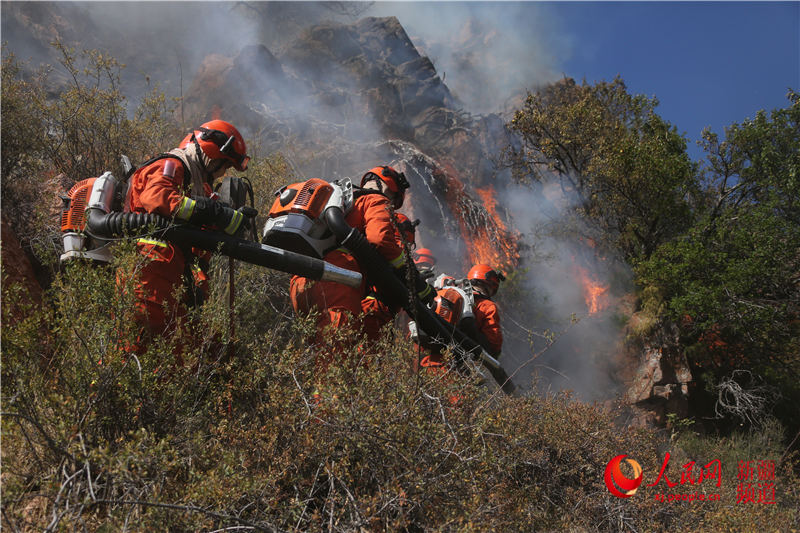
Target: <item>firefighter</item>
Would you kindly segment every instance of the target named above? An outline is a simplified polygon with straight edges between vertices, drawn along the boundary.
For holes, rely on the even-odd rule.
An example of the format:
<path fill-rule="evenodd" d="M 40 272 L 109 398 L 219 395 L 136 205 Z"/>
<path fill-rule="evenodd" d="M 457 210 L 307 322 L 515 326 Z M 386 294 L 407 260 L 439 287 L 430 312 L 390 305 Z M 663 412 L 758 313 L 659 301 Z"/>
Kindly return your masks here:
<path fill-rule="evenodd" d="M 434 268 L 436 264 L 436 259 L 431 250 L 424 248 L 420 248 L 413 254 L 414 263 L 422 278 L 426 280 L 432 278 L 435 274 Z"/>
<path fill-rule="evenodd" d="M 355 191 L 355 203 L 345 219 L 350 226 L 363 233 L 366 238 L 404 279 L 405 266 L 405 254 L 397 235 L 391 218 L 393 210 L 401 207 L 409 184 L 403 174 L 388 166 L 378 166 L 366 172 L 360 181 L 360 188 Z M 317 324 L 317 342 L 324 342 L 326 338 L 326 328 L 331 327 L 337 329 L 348 324 L 364 331 L 362 302 L 367 295 L 368 287 L 364 281 L 359 288 L 351 288 L 335 282 L 317 282 L 296 275 L 290 282 L 290 295 L 294 309 L 299 313 L 307 313 L 315 307 L 320 313 Z M 350 270 L 361 272 L 362 268 L 350 252 L 342 247 L 326 253 L 324 260 L 337 266 Z M 433 295 L 432 289 L 427 284 L 418 296 L 429 301 Z"/>
<path fill-rule="evenodd" d="M 231 235 L 238 234 L 246 224 L 245 215 L 211 198 L 213 182 L 232 167 L 244 172 L 249 161 L 244 140 L 238 130 L 230 123 L 220 120 L 213 120 L 203 124 L 184 139 L 180 147 L 151 159 L 135 171 L 131 177 L 124 211 L 135 213 L 153 213 L 179 221 L 224 231 Z M 201 303 L 207 288 L 208 253 L 156 238 L 140 238 L 137 243 L 138 252 L 148 260 L 141 269 L 135 292 L 138 308 L 138 319 L 143 329 L 134 351 L 142 352 L 146 336 L 171 332 L 181 323 L 186 311 L 186 305 Z M 185 281 L 187 289 L 180 302 L 176 296 Z"/>
<path fill-rule="evenodd" d="M 466 333 L 482 346 L 490 355 L 496 358 L 501 354 L 503 340 L 499 313 L 496 304 L 491 299 L 496 293 L 499 287 L 500 281 L 506 280 L 503 274 L 485 264 L 476 264 L 468 271 L 467 278 L 472 285 L 474 301 L 473 309 L 474 321 L 463 321 L 460 325 Z"/>
<path fill-rule="evenodd" d="M 382 327 L 393 320 L 398 310 L 393 310 L 379 299 L 377 290 L 373 287 L 362 301 L 363 321 L 363 328 L 365 333 L 370 340 L 377 340 Z M 407 248 L 411 250 L 416 246 L 415 231 L 420 222 L 418 219 L 413 222 L 405 215 L 396 211 L 394 225 L 396 238 L 401 249 Z"/>

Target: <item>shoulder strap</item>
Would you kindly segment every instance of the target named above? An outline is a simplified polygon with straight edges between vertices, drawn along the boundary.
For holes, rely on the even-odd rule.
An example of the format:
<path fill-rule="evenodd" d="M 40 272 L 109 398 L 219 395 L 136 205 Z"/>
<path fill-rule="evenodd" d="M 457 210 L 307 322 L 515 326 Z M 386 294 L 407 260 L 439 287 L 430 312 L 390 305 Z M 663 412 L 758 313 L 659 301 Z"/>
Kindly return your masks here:
<path fill-rule="evenodd" d="M 491 298 L 483 295 L 477 292 L 473 291 L 473 297 L 475 302 L 477 303 L 478 301 L 485 300 L 491 300 Z"/>
<path fill-rule="evenodd" d="M 359 187 L 353 186 L 353 196 L 354 200 L 359 198 L 365 196 L 372 194 L 377 194 L 382 196 L 388 199 L 385 194 L 384 194 L 379 191 L 371 189 L 366 189 Z"/>
<path fill-rule="evenodd" d="M 173 154 L 166 153 L 162 153 L 155 156 L 141 164 L 134 172 L 157 161 L 164 159 L 174 159 L 178 160 L 181 164 L 183 168 L 184 174 L 183 186 L 184 188 L 188 187 L 191 183 L 191 175 L 188 167 L 182 159 Z"/>

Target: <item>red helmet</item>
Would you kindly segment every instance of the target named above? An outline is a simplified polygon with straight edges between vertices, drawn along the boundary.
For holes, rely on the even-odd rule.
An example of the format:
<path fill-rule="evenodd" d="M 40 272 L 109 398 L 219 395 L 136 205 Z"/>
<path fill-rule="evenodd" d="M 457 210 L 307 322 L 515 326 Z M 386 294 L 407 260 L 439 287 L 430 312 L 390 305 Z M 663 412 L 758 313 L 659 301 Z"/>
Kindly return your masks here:
<path fill-rule="evenodd" d="M 415 252 L 414 259 L 415 264 L 421 267 L 427 267 L 432 268 L 436 264 L 436 260 L 431 250 L 425 248 L 421 248 Z"/>
<path fill-rule="evenodd" d="M 233 125 L 225 121 L 219 120 L 213 120 L 203 124 L 193 132 L 193 138 L 199 145 L 204 154 L 212 160 L 221 159 L 229 160 L 238 171 L 246 171 L 249 159 L 246 153 L 246 145 L 241 135 Z"/>
<path fill-rule="evenodd" d="M 411 245 L 415 245 L 415 228 L 420 223 L 419 219 L 412 221 L 405 215 L 396 211 L 395 215 L 398 223 L 398 228 L 403 234 L 405 241 Z"/>
<path fill-rule="evenodd" d="M 377 179 L 383 181 L 394 195 L 394 208 L 398 209 L 403 205 L 405 190 L 409 189 L 409 184 L 404 174 L 398 172 L 390 166 L 379 166 L 371 169 L 362 177 L 360 184 L 361 188 L 368 182 Z"/>
<path fill-rule="evenodd" d="M 485 284 L 492 294 L 496 293 L 497 290 L 501 281 L 505 280 L 504 275 L 486 264 L 475 264 L 470 270 L 467 275 L 467 278 L 472 281 L 477 281 Z"/>

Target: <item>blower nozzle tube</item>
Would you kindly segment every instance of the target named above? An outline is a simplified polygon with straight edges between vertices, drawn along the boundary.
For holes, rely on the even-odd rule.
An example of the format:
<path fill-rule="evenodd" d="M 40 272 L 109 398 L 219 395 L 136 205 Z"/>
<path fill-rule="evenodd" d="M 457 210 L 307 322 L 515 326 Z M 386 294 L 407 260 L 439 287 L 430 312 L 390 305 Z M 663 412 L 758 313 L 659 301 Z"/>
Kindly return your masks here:
<path fill-rule="evenodd" d="M 321 260 L 274 247 L 257 243 L 218 232 L 207 231 L 190 225 L 176 224 L 164 217 L 155 214 L 107 212 L 97 208 L 89 208 L 86 212 L 86 229 L 91 234 L 105 239 L 122 237 L 149 229 L 154 230 L 155 234 L 174 242 L 188 245 L 218 253 L 249 263 L 316 280 L 335 281 L 353 287 L 358 287 L 363 279 L 360 273 L 342 269 Z"/>

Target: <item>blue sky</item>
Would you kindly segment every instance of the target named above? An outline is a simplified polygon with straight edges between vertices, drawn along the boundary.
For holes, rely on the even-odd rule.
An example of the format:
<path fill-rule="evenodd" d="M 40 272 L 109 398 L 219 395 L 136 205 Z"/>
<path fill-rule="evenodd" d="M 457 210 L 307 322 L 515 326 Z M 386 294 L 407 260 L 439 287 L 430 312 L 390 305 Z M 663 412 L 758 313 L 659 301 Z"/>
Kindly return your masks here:
<path fill-rule="evenodd" d="M 800 91 L 800 2 L 574 2 L 553 4 L 553 10 L 573 40 L 573 55 L 561 65 L 566 75 L 591 82 L 601 79 L 610 80 L 619 72 L 632 92 L 657 97 L 660 102 L 658 112 L 692 140 L 697 140 L 703 127 L 709 126 L 720 134 L 727 125 L 754 116 L 758 110 L 785 107 L 788 86 Z M 702 152 L 691 143 L 690 153 L 696 160 Z"/>
<path fill-rule="evenodd" d="M 565 75 L 592 83 L 621 75 L 632 93 L 658 97 L 660 104 L 657 111 L 689 139 L 689 154 L 696 160 L 703 154 L 695 143 L 705 125 L 722 134 L 725 126 L 753 117 L 758 110 L 786 107 L 788 87 L 800 91 L 800 2 L 453 2 L 376 2 L 369 14 L 398 16 L 414 41 L 430 55 L 439 71 L 447 73 L 446 83 L 458 93 L 458 86 L 486 85 L 486 89 L 473 104 L 493 99 L 513 85 L 531 86 L 555 80 Z M 483 77 L 460 80 L 456 62 L 446 54 L 459 52 L 458 47 L 448 52 L 446 48 L 459 41 L 471 18 L 498 29 L 492 40 L 486 40 L 491 56 L 482 58 Z M 436 40 L 446 45 L 437 49 Z"/>

